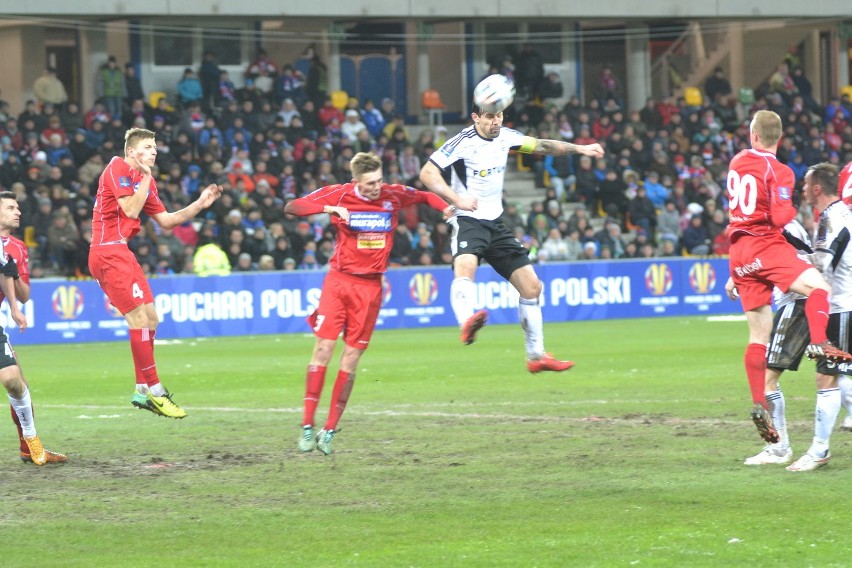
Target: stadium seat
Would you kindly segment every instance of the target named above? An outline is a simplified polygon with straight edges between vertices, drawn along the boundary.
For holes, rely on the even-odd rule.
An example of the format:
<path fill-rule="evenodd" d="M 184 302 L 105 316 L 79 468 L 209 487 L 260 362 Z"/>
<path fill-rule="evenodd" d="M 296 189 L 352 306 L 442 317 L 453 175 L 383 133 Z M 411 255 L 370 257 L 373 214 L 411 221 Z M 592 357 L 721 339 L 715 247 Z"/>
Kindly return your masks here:
<path fill-rule="evenodd" d="M 23 233 L 24 239 L 23 239 L 28 248 L 37 248 L 38 244 L 35 238 L 35 226 L 26 226 Z"/>
<path fill-rule="evenodd" d="M 442 125 L 443 113 L 447 106 L 442 102 L 440 94 L 437 90 L 431 89 L 423 91 L 421 98 L 422 108 L 428 112 L 429 122 L 429 126 Z"/>
<path fill-rule="evenodd" d="M 349 101 L 349 95 L 346 91 L 338 90 L 339 91 L 334 91 L 330 94 L 332 105 L 336 108 L 341 111 L 345 110 Z"/>
<path fill-rule="evenodd" d="M 843 86 L 840 90 L 840 94 L 841 98 L 846 97 L 848 97 L 849 102 L 852 102 L 852 85 L 845 85 L 847 86 Z"/>
<path fill-rule="evenodd" d="M 703 103 L 703 98 L 700 90 L 696 87 L 686 87 L 684 90 L 684 99 L 687 106 L 692 107 L 701 107 Z"/>
<path fill-rule="evenodd" d="M 161 100 L 165 99 L 168 100 L 168 97 L 166 93 L 162 91 L 153 91 L 149 93 L 148 102 L 149 106 L 154 109 L 158 108 Z M 174 107 L 169 104 L 166 106 L 166 110 L 170 111 L 174 111 Z"/>

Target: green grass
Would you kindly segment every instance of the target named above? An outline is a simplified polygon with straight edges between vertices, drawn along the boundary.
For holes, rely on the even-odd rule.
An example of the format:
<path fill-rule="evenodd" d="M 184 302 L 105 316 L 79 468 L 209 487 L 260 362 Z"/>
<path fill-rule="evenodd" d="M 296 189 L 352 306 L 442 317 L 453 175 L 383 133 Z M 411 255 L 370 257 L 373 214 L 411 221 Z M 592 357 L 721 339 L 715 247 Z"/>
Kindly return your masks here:
<path fill-rule="evenodd" d="M 702 318 L 658 318 L 546 325 L 547 348 L 578 363 L 569 373 L 529 375 L 523 366 L 522 333 L 517 326 L 487 326 L 471 348 L 457 345 L 457 331 L 449 328 L 378 332 L 363 360 L 332 456 L 296 452 L 305 367 L 314 341 L 310 335 L 221 338 L 156 346 L 160 375 L 190 415 L 183 421 L 166 420 L 131 408 L 132 368 L 126 343 L 19 347 L 19 357 L 31 384 L 39 431 L 47 447 L 69 453 L 68 465 L 38 468 L 18 462 L 13 425 L 7 423 L 0 463 L 0 562 L 5 566 L 559 567 L 564 566 L 848 566 L 852 434 L 837 431 L 832 439 L 833 463 L 815 473 L 793 474 L 775 466 L 748 468 L 741 461 L 762 447 L 748 416 L 750 398 L 741 361 L 747 330 L 744 322 L 709 322 Z M 814 388 L 810 363 L 783 379 L 796 456 L 805 451 L 812 435 Z M 319 413 L 324 418 L 337 364 L 330 371 Z"/>

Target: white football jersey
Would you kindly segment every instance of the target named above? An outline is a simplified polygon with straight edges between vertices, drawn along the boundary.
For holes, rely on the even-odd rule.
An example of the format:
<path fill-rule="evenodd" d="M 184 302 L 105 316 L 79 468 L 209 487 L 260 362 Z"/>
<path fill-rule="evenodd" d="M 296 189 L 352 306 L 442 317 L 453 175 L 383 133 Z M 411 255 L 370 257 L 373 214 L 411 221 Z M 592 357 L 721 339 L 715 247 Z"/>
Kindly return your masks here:
<path fill-rule="evenodd" d="M 810 237 L 804 227 L 795 219 L 784 226 L 784 231 L 799 241 L 799 243 L 791 242 L 801 256 L 808 255 L 812 252 Z M 791 291 L 784 293 L 776 287 L 773 290 L 773 303 L 776 309 L 780 309 L 784 306 L 797 300 L 806 298 L 807 297 Z"/>
<path fill-rule="evenodd" d="M 819 217 L 816 236 L 814 240 L 815 262 L 831 286 L 830 309 L 831 313 L 847 312 L 852 311 L 852 247 L 849 242 L 852 235 L 852 214 L 848 208 L 843 202 L 838 200 L 827 207 Z"/>
<path fill-rule="evenodd" d="M 458 195 L 471 195 L 479 201 L 477 211 L 468 211 L 458 210 L 455 215 L 466 216 L 484 220 L 497 220 L 503 212 L 502 202 L 503 184 L 508 158 L 508 152 L 521 146 L 526 136 L 520 132 L 503 126 L 496 138 L 490 139 L 480 136 L 473 125 L 464 129 L 458 134 L 450 139 L 431 155 L 430 161 L 443 171 L 451 167 L 452 174 L 450 186 Z"/>

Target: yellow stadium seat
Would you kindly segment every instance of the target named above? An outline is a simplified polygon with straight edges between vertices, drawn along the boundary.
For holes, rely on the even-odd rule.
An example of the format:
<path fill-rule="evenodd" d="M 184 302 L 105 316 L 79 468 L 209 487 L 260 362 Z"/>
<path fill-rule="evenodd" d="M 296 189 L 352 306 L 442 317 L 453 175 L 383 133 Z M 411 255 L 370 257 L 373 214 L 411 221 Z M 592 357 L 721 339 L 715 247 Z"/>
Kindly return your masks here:
<path fill-rule="evenodd" d="M 852 85 L 846 85 L 840 89 L 841 98 L 845 96 L 848 97 L 849 101 L 852 102 Z"/>
<path fill-rule="evenodd" d="M 166 93 L 161 91 L 151 91 L 149 95 L 148 101 L 151 108 L 155 109 L 159 108 L 160 101 L 168 98 Z M 175 110 L 171 105 L 167 105 L 164 110 L 173 111 Z"/>
<path fill-rule="evenodd" d="M 698 107 L 702 106 L 703 100 L 701 92 L 699 88 L 695 87 L 686 87 L 684 90 L 684 97 L 686 105 L 692 107 Z"/>
<path fill-rule="evenodd" d="M 35 238 L 35 230 L 34 226 L 25 226 L 24 229 L 24 241 L 28 248 L 37 248 L 38 244 Z"/>
<path fill-rule="evenodd" d="M 349 100 L 349 95 L 346 91 L 338 90 L 339 91 L 334 91 L 330 94 L 332 105 L 339 110 L 343 112 L 346 108 Z"/>

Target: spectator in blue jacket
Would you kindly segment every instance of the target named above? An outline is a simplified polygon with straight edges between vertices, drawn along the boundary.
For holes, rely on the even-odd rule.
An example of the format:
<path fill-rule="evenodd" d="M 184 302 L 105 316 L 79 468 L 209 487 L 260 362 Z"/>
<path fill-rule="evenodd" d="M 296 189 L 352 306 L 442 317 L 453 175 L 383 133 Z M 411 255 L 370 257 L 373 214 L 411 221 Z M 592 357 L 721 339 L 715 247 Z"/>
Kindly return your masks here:
<path fill-rule="evenodd" d="M 194 102 L 199 102 L 204 98 L 204 94 L 200 80 L 195 75 L 191 68 L 186 68 L 181 79 L 177 83 L 177 92 L 179 100 L 185 108 Z"/>
<path fill-rule="evenodd" d="M 663 184 L 659 180 L 659 174 L 655 171 L 650 171 L 647 176 L 644 183 L 648 199 L 653 203 L 656 209 L 663 209 L 666 200 L 669 196 L 669 192 Z"/>

